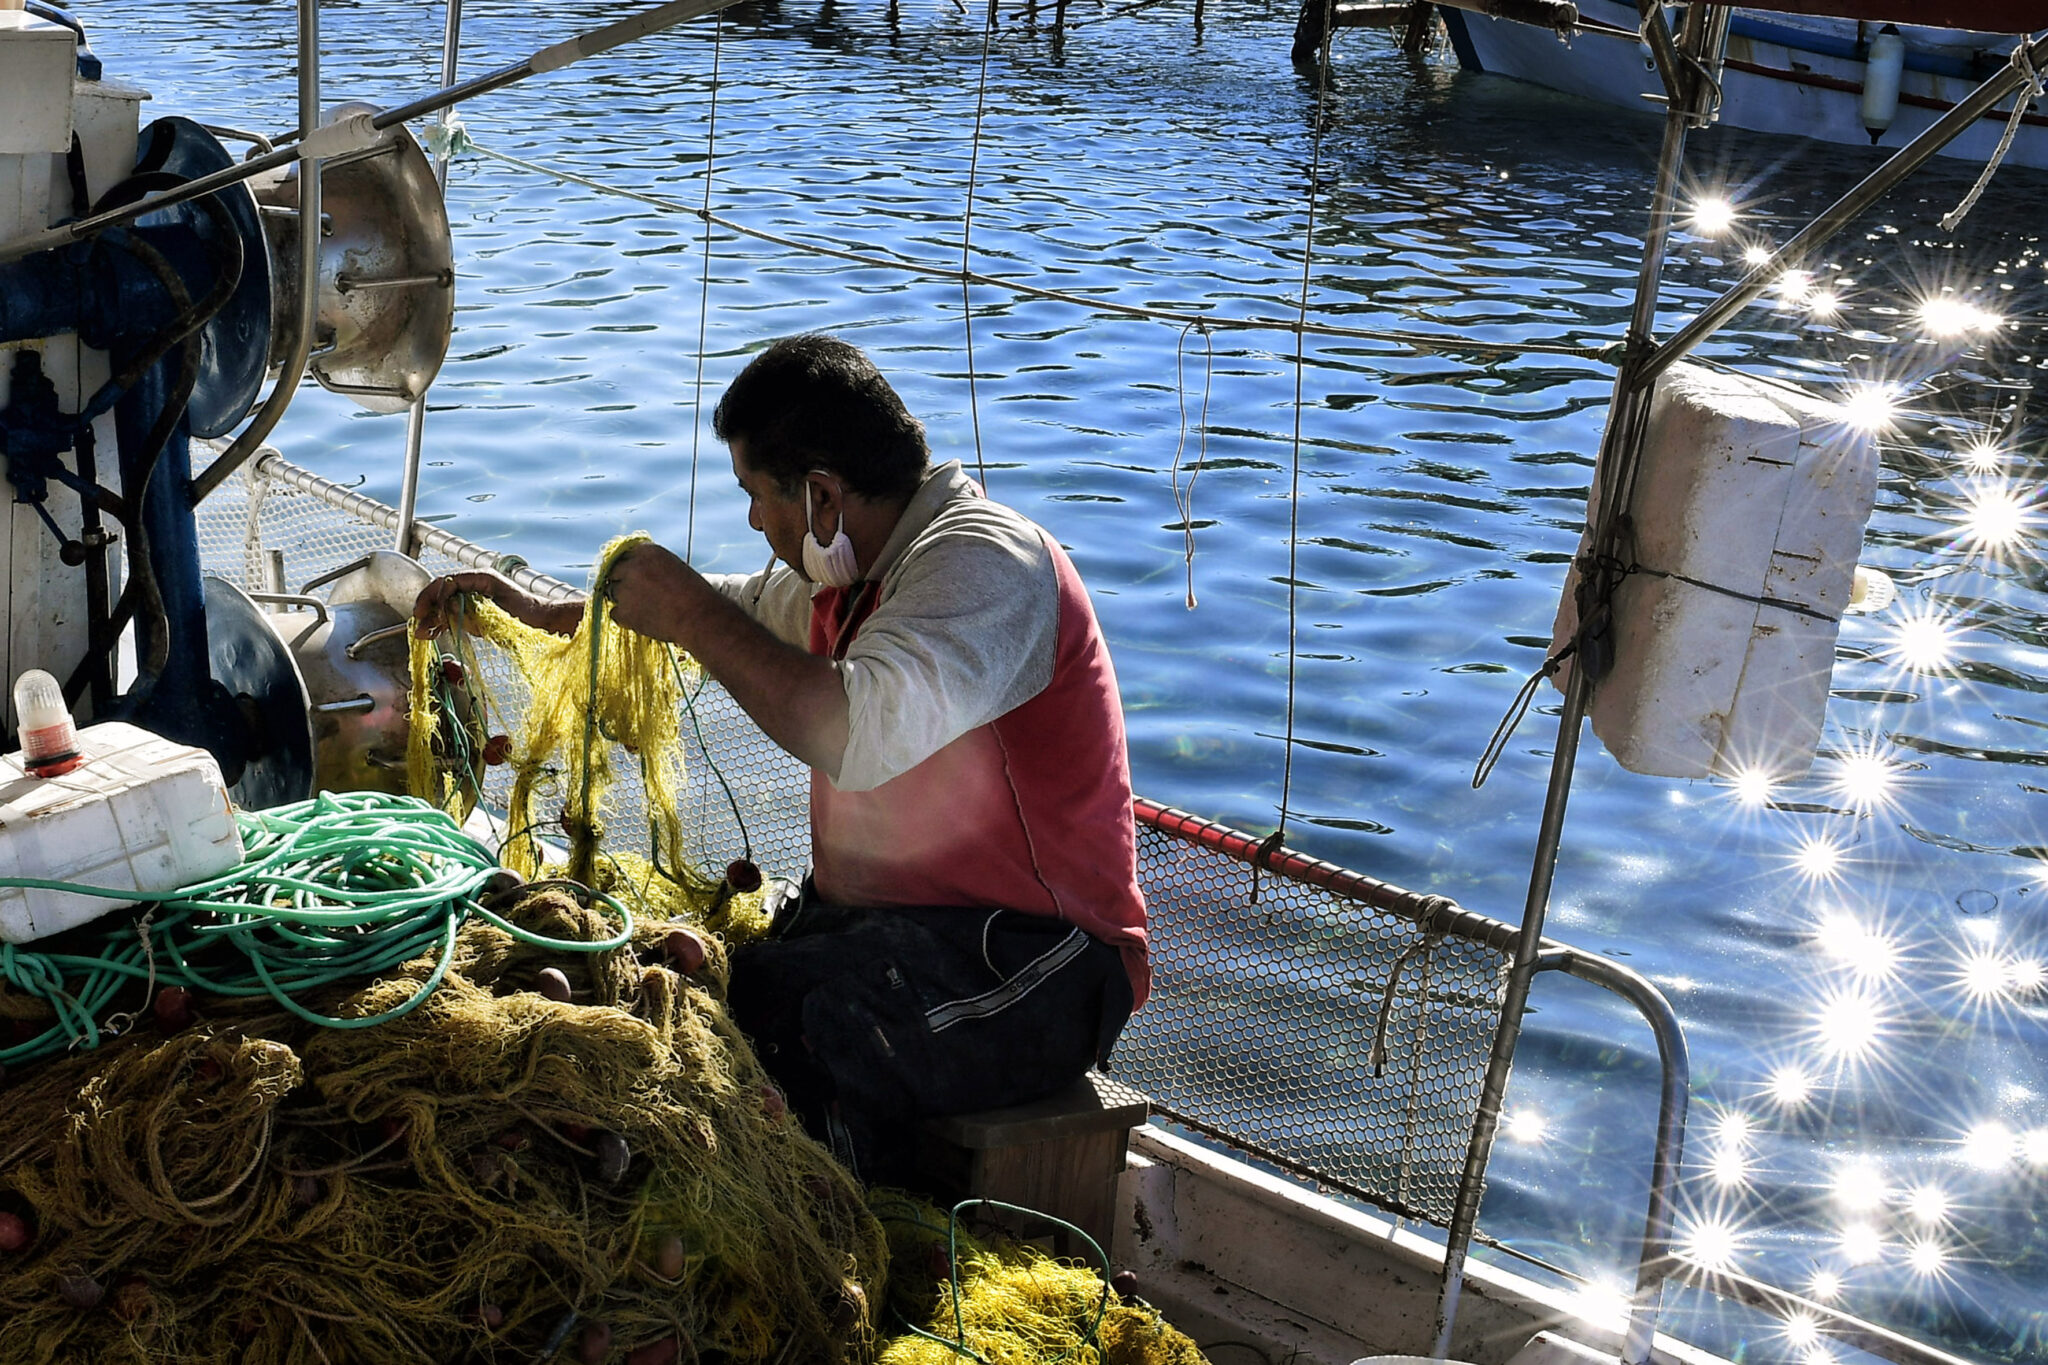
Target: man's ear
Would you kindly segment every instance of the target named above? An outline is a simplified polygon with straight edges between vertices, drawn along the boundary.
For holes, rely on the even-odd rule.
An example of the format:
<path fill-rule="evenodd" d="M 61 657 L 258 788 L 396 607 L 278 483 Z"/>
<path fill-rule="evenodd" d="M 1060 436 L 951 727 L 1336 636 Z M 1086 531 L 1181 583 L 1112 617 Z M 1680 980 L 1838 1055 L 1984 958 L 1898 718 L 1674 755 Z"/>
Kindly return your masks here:
<path fill-rule="evenodd" d="M 812 505 L 817 512 L 831 511 L 836 517 L 844 511 L 844 483 L 838 476 L 822 470 L 813 470 L 803 476 L 810 489 Z M 799 487 L 797 496 L 802 497 L 804 488 Z"/>

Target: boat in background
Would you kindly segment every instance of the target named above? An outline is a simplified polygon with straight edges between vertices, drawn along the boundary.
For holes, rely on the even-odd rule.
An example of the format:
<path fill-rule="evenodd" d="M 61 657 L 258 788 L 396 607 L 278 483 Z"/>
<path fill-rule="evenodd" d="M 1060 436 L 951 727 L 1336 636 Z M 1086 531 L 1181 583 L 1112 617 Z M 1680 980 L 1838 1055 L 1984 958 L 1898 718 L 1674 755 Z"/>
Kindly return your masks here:
<path fill-rule="evenodd" d="M 2021 32 L 2048 26 L 2048 5 L 1996 1 L 1941 6 L 1844 0 L 1822 6 L 1832 14 L 1779 12 L 1799 8 L 1789 2 L 1780 6 L 1741 9 L 1733 16 L 1721 76 L 1720 122 L 1733 127 L 1861 147 L 1898 148 L 1918 135 L 2010 58 Z M 1660 116 L 1664 90 L 1647 47 L 1640 39 L 1638 9 L 1617 0 L 1579 0 L 1577 30 L 1564 42 L 1552 29 L 1444 5 L 1439 8 L 1459 65 L 1467 71 L 1502 75 L 1622 108 Z M 2009 102 L 1944 147 L 1940 154 L 1981 163 L 1991 160 L 2010 120 Z M 2048 170 L 2048 114 L 2024 114 L 2005 161 Z M 1924 19 L 1936 10 L 1949 26 L 1885 22 L 1910 14 Z M 1865 117 L 1866 86 L 1875 107 Z"/>

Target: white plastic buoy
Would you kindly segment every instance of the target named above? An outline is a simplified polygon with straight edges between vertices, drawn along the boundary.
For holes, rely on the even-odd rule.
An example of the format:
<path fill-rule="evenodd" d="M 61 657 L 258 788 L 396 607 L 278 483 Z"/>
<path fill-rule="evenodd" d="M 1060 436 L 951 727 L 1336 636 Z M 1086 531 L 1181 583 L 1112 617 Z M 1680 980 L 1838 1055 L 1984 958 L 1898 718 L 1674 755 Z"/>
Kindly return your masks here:
<path fill-rule="evenodd" d="M 1897 598 L 1897 588 L 1892 579 L 1882 570 L 1860 565 L 1855 569 L 1851 597 L 1846 609 L 1850 614 L 1867 615 L 1876 614 L 1890 606 Z"/>
<path fill-rule="evenodd" d="M 1620 555 L 1625 574 L 1612 594 L 1609 671 L 1595 682 L 1590 710 L 1593 729 L 1616 760 L 1633 772 L 1672 777 L 1762 773 L 1781 781 L 1810 768 L 1828 695 L 1840 617 L 1849 605 L 1864 529 L 1875 499 L 1878 459 L 1873 437 L 1845 420 L 1841 410 L 1790 387 L 1681 362 L 1658 380 L 1629 510 L 1635 535 Z M 1576 566 L 1567 581 L 1553 636 L 1553 656 L 1577 636 Z M 1575 658 L 1554 679 L 1562 687 Z"/>
<path fill-rule="evenodd" d="M 1875 145 L 1892 123 L 1898 107 L 1906 47 L 1903 36 L 1895 25 L 1887 24 L 1870 41 L 1860 107 L 1862 121 Z"/>

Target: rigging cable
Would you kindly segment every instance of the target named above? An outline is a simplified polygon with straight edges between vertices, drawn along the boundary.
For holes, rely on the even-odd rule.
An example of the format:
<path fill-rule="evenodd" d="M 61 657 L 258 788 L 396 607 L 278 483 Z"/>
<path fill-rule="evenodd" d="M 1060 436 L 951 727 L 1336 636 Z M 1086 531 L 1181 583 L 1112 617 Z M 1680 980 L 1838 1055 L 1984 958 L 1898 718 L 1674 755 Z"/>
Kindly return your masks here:
<path fill-rule="evenodd" d="M 997 20 L 997 0 L 988 0 L 981 55 L 977 103 L 971 146 L 962 231 L 960 275 L 969 397 L 969 412 L 973 434 L 978 480 L 986 492 L 987 479 L 978 411 L 977 384 L 973 342 L 970 264 L 974 201 L 985 114 L 989 59 Z"/>
<path fill-rule="evenodd" d="M 686 520 L 685 563 L 692 559 L 700 446 L 703 423 L 702 398 L 703 394 L 709 294 L 712 264 L 713 220 L 711 212 L 723 23 L 723 11 L 713 13 L 714 27 L 704 177 L 704 201 L 702 215 L 704 230 L 699 322 L 693 395 L 690 473 Z"/>
<path fill-rule="evenodd" d="M 693 216 L 741 237 L 858 265 L 949 281 L 957 280 L 1004 289 L 1019 296 L 1064 303 L 1085 309 L 1182 326 L 1195 322 L 1216 330 L 1271 331 L 1383 343 L 1428 352 L 1469 352 L 1494 355 L 1544 354 L 1615 363 L 1627 348 L 1623 341 L 1588 345 L 1546 340 L 1496 341 L 1474 337 L 1317 323 L 1260 315 L 1229 318 L 1124 304 L 1103 297 L 1048 288 L 1005 277 L 897 257 L 855 251 L 750 226 L 677 201 L 613 185 L 467 141 L 463 148 L 550 178 L 650 205 L 670 213 Z"/>
<path fill-rule="evenodd" d="M 1213 383 L 1214 349 L 1208 328 L 1200 322 L 1191 322 L 1183 328 L 1176 347 L 1176 386 L 1179 403 L 1180 433 L 1170 472 L 1172 495 L 1179 511 L 1184 535 L 1187 582 L 1185 607 L 1192 612 L 1197 605 L 1194 589 L 1195 530 L 1192 511 L 1192 494 L 1195 481 L 1205 464 L 1209 400 Z M 1184 374 L 1185 344 L 1189 331 L 1199 332 L 1205 343 L 1205 364 L 1204 385 L 1198 422 L 1198 450 L 1185 488 L 1180 484 L 1179 474 L 1188 434 L 1186 388 Z"/>
<path fill-rule="evenodd" d="M 1297 326 L 1295 333 L 1293 414 L 1288 529 L 1287 610 L 1287 675 L 1283 768 L 1277 827 L 1260 846 L 1261 858 L 1253 862 L 1252 897 L 1257 898 L 1262 862 L 1284 843 L 1291 799 L 1291 782 L 1294 757 L 1298 671 L 1298 605 L 1299 493 L 1306 334 Z M 1335 0 L 1324 0 L 1324 38 L 1319 57 L 1307 187 L 1297 323 L 1305 325 L 1311 288 L 1317 189 L 1320 173 L 1320 158 L 1326 126 L 1330 67 L 1329 55 Z"/>

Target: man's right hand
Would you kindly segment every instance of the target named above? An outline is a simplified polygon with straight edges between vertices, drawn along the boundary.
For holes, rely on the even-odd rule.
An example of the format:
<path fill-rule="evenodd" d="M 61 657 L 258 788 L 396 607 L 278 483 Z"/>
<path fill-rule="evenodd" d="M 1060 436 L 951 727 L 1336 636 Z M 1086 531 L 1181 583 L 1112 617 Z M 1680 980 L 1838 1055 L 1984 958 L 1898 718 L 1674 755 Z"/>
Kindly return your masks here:
<path fill-rule="evenodd" d="M 420 592 L 413 609 L 413 631 L 420 639 L 430 638 L 448 629 L 458 593 L 485 597 L 513 617 L 531 627 L 561 635 L 572 635 L 584 612 L 581 597 L 549 603 L 520 588 L 501 574 L 483 570 L 466 570 L 434 579 Z"/>

